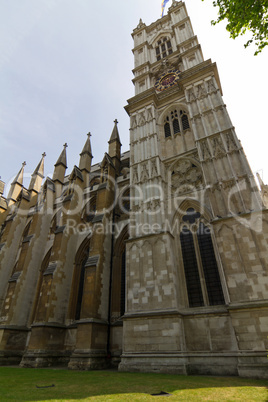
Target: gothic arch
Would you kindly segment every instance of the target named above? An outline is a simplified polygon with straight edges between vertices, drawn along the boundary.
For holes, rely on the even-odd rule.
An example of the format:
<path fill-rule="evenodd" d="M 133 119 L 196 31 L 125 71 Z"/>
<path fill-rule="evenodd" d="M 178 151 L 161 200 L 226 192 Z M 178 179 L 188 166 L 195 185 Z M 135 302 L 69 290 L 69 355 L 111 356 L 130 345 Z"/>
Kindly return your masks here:
<path fill-rule="evenodd" d="M 155 37 L 154 37 L 150 40 L 147 42 L 153 47 L 158 43 L 156 42 L 162 38 L 162 37 L 166 36 L 172 38 L 174 34 L 172 30 L 170 28 L 169 30 L 165 30 L 165 31 L 160 33 Z"/>
<path fill-rule="evenodd" d="M 92 195 L 90 199 L 85 205 L 82 211 L 81 218 L 83 221 L 87 222 L 91 222 L 93 219 L 95 215 L 96 209 L 96 202 L 97 198 L 96 195 Z"/>
<path fill-rule="evenodd" d="M 22 233 L 18 249 L 16 254 L 16 258 L 15 263 L 12 270 L 11 276 L 7 285 L 5 296 L 3 301 L 2 312 L 0 309 L 0 315 L 3 317 L 8 317 L 9 312 L 14 301 L 15 294 L 17 282 L 24 268 L 25 259 L 27 255 L 30 237 L 28 235 L 32 221 L 32 217 L 27 219 L 27 222 Z"/>
<path fill-rule="evenodd" d="M 167 169 L 167 173 L 169 185 L 171 192 L 173 198 L 177 198 L 178 196 L 180 200 L 182 195 L 188 193 L 196 195 L 200 190 L 204 188 L 204 178 L 202 169 L 199 163 L 195 158 L 187 157 L 176 158 L 176 159 Z"/>
<path fill-rule="evenodd" d="M 126 276 L 126 246 L 125 241 L 129 238 L 128 225 L 126 225 L 122 230 L 120 234 L 115 242 L 113 255 L 112 268 L 112 277 L 111 300 L 111 321 L 114 322 L 120 318 L 124 314 L 125 310 L 125 305 L 126 283 L 125 284 Z"/>
<path fill-rule="evenodd" d="M 161 112 L 158 119 L 159 135 L 159 139 L 161 143 L 162 152 L 164 157 L 176 156 L 194 149 L 195 147 L 195 143 L 193 130 L 191 129 L 189 112 L 186 104 L 181 102 L 173 102 Z"/>
<path fill-rule="evenodd" d="M 55 231 L 58 226 L 60 226 L 60 221 L 62 213 L 62 209 L 60 206 L 54 213 L 54 214 L 51 219 L 50 228 L 48 236 L 49 237 L 53 236 Z"/>
<path fill-rule="evenodd" d="M 189 198 L 185 198 L 179 205 L 178 209 L 175 212 L 173 216 L 172 223 L 173 224 L 176 219 L 180 219 L 178 220 L 181 221 L 186 212 L 189 208 L 193 208 L 196 212 L 199 212 L 202 217 L 202 219 L 208 223 L 213 219 L 212 213 L 210 211 L 207 206 L 203 205 L 198 201 L 194 199 Z"/>
<path fill-rule="evenodd" d="M 16 259 L 16 261 L 13 268 L 12 275 L 14 274 L 18 267 L 17 266 L 20 258 L 21 260 L 22 258 L 22 263 L 21 265 L 23 266 L 24 259 L 23 258 L 23 254 L 26 253 L 27 248 L 28 246 L 28 242 L 26 242 L 30 228 L 33 219 L 31 218 L 29 218 L 24 228 L 21 238 L 17 254 Z"/>
<path fill-rule="evenodd" d="M 166 59 L 169 55 L 173 53 L 174 44 L 172 47 L 173 38 L 173 34 L 168 32 L 162 32 L 153 42 L 152 46 L 155 51 L 154 59 L 156 58 L 157 61 Z"/>
<path fill-rule="evenodd" d="M 189 112 L 187 104 L 182 102 L 174 102 L 165 108 L 159 115 L 158 121 L 158 125 L 163 126 L 164 124 L 164 119 L 166 114 L 167 114 L 175 108 L 179 109 L 178 110 L 182 109 L 186 111 L 187 114 L 189 114 Z"/>
<path fill-rule="evenodd" d="M 44 273 L 48 267 L 50 259 L 52 248 L 51 246 L 50 248 L 46 253 L 41 264 L 38 282 L 37 284 L 35 297 L 34 299 L 32 312 L 30 320 L 31 324 L 34 321 L 38 321 L 38 311 L 39 303 L 41 298 L 40 293 L 41 295 L 41 290 L 43 283 Z"/>
<path fill-rule="evenodd" d="M 72 283 L 69 302 L 68 314 L 67 318 L 74 320 L 79 320 L 81 311 L 83 292 L 84 283 L 85 265 L 87 261 L 89 255 L 90 245 L 90 240 L 91 236 L 88 236 L 81 244 L 77 252 L 75 257 L 73 274 Z"/>
<path fill-rule="evenodd" d="M 195 200 L 186 199 L 180 205 L 180 209 L 175 215 L 173 223 L 177 220 L 179 224 L 176 228 L 175 239 L 178 249 L 179 257 L 181 261 L 181 274 L 184 279 L 185 287 L 187 291 L 187 303 L 190 308 L 197 307 L 219 305 L 225 304 L 226 294 L 226 286 L 218 251 L 212 228 L 210 224 L 211 219 L 211 215 L 207 208 L 202 206 Z"/>

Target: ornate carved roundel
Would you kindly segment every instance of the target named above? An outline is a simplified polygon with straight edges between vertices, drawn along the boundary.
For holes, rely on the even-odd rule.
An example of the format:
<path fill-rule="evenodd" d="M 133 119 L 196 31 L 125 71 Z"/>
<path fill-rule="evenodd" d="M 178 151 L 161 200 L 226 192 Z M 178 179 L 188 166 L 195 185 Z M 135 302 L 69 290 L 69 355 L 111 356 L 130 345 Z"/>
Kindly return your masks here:
<path fill-rule="evenodd" d="M 175 69 L 171 69 L 167 71 L 160 76 L 155 83 L 155 89 L 158 91 L 162 91 L 169 88 L 174 85 L 178 82 L 179 78 L 180 71 Z"/>
<path fill-rule="evenodd" d="M 200 168 L 195 165 L 191 160 L 183 158 L 178 161 L 175 165 L 173 165 L 171 176 L 171 180 L 172 190 L 178 194 L 182 194 L 187 192 L 196 190 L 200 189 L 203 185 L 203 176 Z"/>

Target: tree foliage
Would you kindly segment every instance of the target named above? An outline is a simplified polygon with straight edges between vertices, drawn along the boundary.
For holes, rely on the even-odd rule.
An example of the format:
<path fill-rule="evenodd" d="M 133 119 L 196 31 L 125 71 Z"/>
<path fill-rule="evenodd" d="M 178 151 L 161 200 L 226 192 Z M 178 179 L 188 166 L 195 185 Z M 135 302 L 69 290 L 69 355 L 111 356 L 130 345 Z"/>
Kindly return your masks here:
<path fill-rule="evenodd" d="M 255 52 L 255 56 L 262 51 L 264 47 L 268 45 L 268 0 L 214 0 L 213 3 L 214 7 L 219 7 L 218 19 L 211 22 L 214 25 L 226 19 L 228 22 L 226 28 L 230 33 L 230 37 L 234 39 L 240 35 L 244 35 L 248 30 L 252 36 L 243 46 L 247 47 L 254 42 L 258 49 Z"/>

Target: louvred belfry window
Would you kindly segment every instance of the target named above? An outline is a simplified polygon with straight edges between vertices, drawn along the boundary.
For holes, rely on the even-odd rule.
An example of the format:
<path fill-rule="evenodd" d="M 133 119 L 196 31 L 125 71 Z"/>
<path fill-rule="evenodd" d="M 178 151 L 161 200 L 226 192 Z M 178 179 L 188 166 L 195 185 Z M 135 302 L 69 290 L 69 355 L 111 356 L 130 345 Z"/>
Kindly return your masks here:
<path fill-rule="evenodd" d="M 196 212 L 193 208 L 189 208 L 183 218 L 185 224 L 182 229 L 180 235 L 180 239 L 185 277 L 188 297 L 189 307 L 198 307 L 206 305 L 221 305 L 225 303 L 216 259 L 211 235 L 210 228 L 200 221 L 200 213 Z"/>
<path fill-rule="evenodd" d="M 181 133 L 182 132 L 190 128 L 188 117 L 186 112 L 182 110 L 177 111 L 177 109 L 174 109 L 167 114 L 164 120 L 164 128 L 165 138 L 171 137 Z"/>
<path fill-rule="evenodd" d="M 170 39 L 166 37 L 164 37 L 159 40 L 158 39 L 155 49 L 157 62 L 158 61 L 162 59 L 165 58 L 173 52 L 172 49 L 172 47 Z"/>

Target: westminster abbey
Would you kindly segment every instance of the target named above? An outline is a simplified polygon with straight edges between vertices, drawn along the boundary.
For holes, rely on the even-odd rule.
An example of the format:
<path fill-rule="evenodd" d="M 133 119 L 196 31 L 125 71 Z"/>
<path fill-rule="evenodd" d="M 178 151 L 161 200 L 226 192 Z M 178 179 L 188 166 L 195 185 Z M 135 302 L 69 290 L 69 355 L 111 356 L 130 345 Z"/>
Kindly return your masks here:
<path fill-rule="evenodd" d="M 34 172 L 28 188 L 23 187 L 23 165 L 11 185 L 8 194 L 4 197 L 4 183 L 0 180 L 0 365 L 18 364 L 23 367 L 44 367 L 57 365 L 86 370 L 116 367 L 121 371 L 135 371 L 189 374 L 236 375 L 247 377 L 268 378 L 268 187 L 260 181 L 261 192 L 257 185 L 222 98 L 222 90 L 216 64 L 203 58 L 201 47 L 195 35 L 184 2 L 173 0 L 167 15 L 148 26 L 141 21 L 132 33 L 134 44 L 134 77 L 135 95 L 127 101 L 126 111 L 130 119 L 130 151 L 122 153 L 116 119 L 102 162 L 93 165 L 90 133 L 85 140 L 78 165 L 66 176 L 66 145 L 56 161 L 53 176 L 44 178 L 44 154 Z"/>

